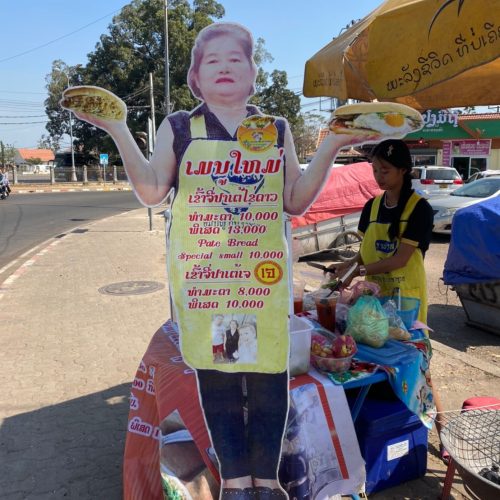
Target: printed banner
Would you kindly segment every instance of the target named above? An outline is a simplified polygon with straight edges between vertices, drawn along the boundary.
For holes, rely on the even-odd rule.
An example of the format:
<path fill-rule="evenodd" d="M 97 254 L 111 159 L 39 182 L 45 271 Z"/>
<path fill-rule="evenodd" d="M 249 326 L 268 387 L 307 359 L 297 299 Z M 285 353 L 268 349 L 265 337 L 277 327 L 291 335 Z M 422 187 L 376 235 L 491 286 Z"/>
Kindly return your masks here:
<path fill-rule="evenodd" d="M 247 118 L 237 130 L 238 141 L 207 141 L 204 117 L 191 118 L 192 139 L 183 157 L 179 172 L 179 189 L 172 208 L 172 224 L 170 230 L 169 275 L 176 316 L 180 326 L 183 355 L 186 363 L 193 367 L 232 372 L 240 371 L 277 373 L 287 369 L 288 329 L 287 316 L 289 307 L 287 249 L 284 231 L 282 194 L 284 174 L 283 148 L 277 146 L 277 130 L 272 117 L 256 116 Z"/>

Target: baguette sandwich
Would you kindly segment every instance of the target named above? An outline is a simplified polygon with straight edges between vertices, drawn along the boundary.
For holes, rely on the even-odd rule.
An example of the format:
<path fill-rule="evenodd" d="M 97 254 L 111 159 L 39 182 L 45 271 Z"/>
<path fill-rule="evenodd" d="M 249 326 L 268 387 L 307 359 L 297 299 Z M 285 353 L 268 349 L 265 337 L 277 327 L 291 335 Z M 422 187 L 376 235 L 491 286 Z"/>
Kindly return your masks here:
<path fill-rule="evenodd" d="M 336 134 L 361 135 L 380 137 L 401 138 L 412 132 L 420 130 L 424 125 L 422 115 L 417 110 L 405 105 L 389 102 L 375 102 L 371 103 L 360 103 L 342 106 L 336 109 L 332 115 L 329 122 L 329 129 Z"/>
<path fill-rule="evenodd" d="M 116 121 L 123 121 L 126 117 L 127 111 L 125 103 L 112 93 L 102 88 L 93 86 L 77 86 L 66 89 L 60 102 L 62 107 L 71 111 L 88 114 L 105 120 Z"/>

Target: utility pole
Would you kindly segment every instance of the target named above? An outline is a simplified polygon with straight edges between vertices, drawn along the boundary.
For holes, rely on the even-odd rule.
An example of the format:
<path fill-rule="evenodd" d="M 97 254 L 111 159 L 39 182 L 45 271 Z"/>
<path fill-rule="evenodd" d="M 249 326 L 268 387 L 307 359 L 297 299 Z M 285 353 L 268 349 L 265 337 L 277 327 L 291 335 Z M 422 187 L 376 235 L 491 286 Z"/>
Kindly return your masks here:
<path fill-rule="evenodd" d="M 164 23 L 165 46 L 164 50 L 165 54 L 165 105 L 167 116 L 171 111 L 170 98 L 169 69 L 169 65 L 168 32 L 168 0 L 164 0 L 164 12 L 165 10 Z"/>
<path fill-rule="evenodd" d="M 150 110 L 152 125 L 152 136 L 151 141 L 154 149 L 155 146 L 156 140 L 156 135 L 155 112 L 154 94 L 153 89 L 153 74 L 149 72 L 149 83 L 150 105 Z"/>
<path fill-rule="evenodd" d="M 75 164 L 74 151 L 73 137 L 72 120 L 72 112 L 68 109 L 69 117 L 70 136 L 71 144 L 71 157 L 72 161 L 71 176 L 71 180 L 72 182 L 76 182 L 77 180 Z M 58 70 L 65 75 L 67 79 L 67 88 L 71 87 L 70 86 L 70 80 L 68 74 L 60 69 Z"/>
<path fill-rule="evenodd" d="M 155 108 L 153 86 L 153 75 L 150 71 L 149 76 L 149 83 L 150 105 L 151 129 L 148 134 L 148 142 L 147 146 L 148 156 L 147 154 L 149 160 L 151 156 L 150 144 L 152 145 L 154 150 L 155 144 L 156 135 L 155 114 Z M 152 209 L 148 207 L 149 229 L 151 232 L 153 228 L 152 217 Z"/>

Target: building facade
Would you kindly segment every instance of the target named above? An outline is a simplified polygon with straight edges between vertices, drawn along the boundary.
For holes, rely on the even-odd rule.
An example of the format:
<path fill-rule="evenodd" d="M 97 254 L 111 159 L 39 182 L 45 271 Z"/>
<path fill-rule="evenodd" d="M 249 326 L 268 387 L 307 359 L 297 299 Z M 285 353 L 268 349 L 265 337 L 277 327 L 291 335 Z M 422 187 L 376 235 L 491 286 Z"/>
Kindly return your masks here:
<path fill-rule="evenodd" d="M 477 171 L 492 170 L 500 170 L 500 113 L 482 114 L 461 114 L 447 110 L 428 110 L 422 114 L 425 124 L 423 129 L 404 138 L 410 149 L 415 165 L 436 165 L 453 166 L 465 180 Z"/>

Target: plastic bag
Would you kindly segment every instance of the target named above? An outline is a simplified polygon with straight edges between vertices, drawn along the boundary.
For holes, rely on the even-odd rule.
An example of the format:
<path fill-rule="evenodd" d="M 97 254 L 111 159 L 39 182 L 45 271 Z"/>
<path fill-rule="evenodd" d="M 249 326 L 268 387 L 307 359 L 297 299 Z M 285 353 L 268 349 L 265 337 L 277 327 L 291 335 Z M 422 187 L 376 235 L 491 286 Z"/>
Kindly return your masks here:
<path fill-rule="evenodd" d="M 345 304 L 349 306 L 353 304 L 354 302 L 352 290 L 352 288 L 346 287 L 347 288 L 342 288 L 340 291 L 340 296 L 337 302 L 338 305 L 338 303 Z"/>
<path fill-rule="evenodd" d="M 351 306 L 346 303 L 341 302 L 337 301 L 336 307 L 335 318 L 335 330 L 339 332 L 340 334 L 344 334 L 346 330 L 347 326 L 347 320 L 349 311 Z"/>
<path fill-rule="evenodd" d="M 387 340 L 389 335 L 389 328 L 387 316 L 379 301 L 376 297 L 369 295 L 362 295 L 350 309 L 348 314 L 346 334 L 350 335 L 358 342 L 366 344 L 370 346 L 378 348 L 383 346 Z"/>
<path fill-rule="evenodd" d="M 410 340 L 411 336 L 403 322 L 397 311 L 397 306 L 394 300 L 388 300 L 383 304 L 383 308 L 388 318 L 389 330 L 388 328 L 389 337 L 398 340 Z"/>
<path fill-rule="evenodd" d="M 358 281 L 351 287 L 352 299 L 350 299 L 354 302 L 360 297 L 365 295 L 369 295 L 378 296 L 380 292 L 380 287 L 378 284 L 368 281 Z"/>

